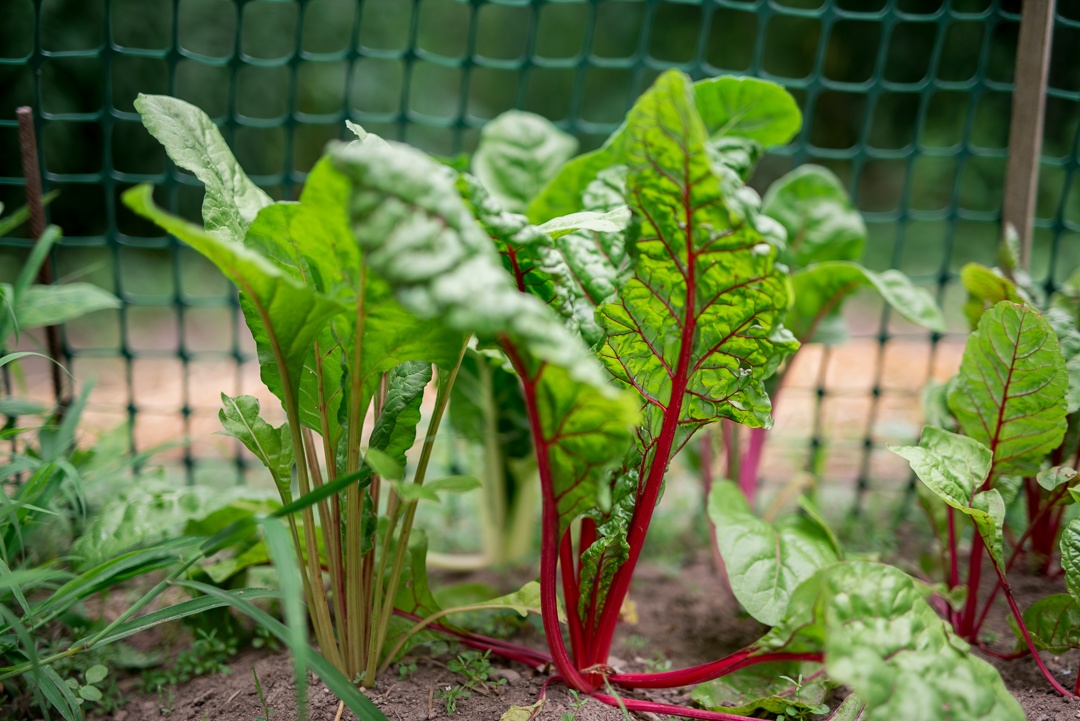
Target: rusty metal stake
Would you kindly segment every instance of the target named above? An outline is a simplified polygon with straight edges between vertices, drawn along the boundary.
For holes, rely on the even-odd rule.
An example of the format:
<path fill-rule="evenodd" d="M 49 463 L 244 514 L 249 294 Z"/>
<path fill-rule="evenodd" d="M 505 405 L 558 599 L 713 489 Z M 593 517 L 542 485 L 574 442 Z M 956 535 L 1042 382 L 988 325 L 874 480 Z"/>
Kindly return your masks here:
<path fill-rule="evenodd" d="M 42 181 L 34 126 L 32 108 L 23 106 L 16 110 L 18 122 L 21 158 L 29 217 L 29 224 L 32 238 L 36 243 L 43 235 L 46 226 L 43 202 Z M 54 396 L 57 407 L 61 412 L 67 404 L 61 367 L 62 357 L 62 348 L 58 326 L 49 326 L 44 329 L 47 351 L 53 362 L 50 366 Z M 51 264 L 47 258 L 39 270 L 38 282 L 48 286 L 53 281 Z"/>

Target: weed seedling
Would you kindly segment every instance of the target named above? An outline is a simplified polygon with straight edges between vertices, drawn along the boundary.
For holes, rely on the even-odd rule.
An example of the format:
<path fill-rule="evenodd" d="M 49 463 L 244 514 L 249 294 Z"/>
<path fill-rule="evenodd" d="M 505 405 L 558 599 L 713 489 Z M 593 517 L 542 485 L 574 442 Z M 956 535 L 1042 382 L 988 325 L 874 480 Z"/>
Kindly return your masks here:
<path fill-rule="evenodd" d="M 468 651 L 461 654 L 447 664 L 447 668 L 452 672 L 462 675 L 466 680 L 465 687 L 471 690 L 489 694 L 492 686 L 498 687 L 506 683 L 506 679 L 502 678 L 489 681 L 491 676 L 490 649 L 482 654 L 476 651 Z"/>
<path fill-rule="evenodd" d="M 255 668 L 253 665 L 252 672 L 254 681 L 258 697 L 263 711 L 262 715 L 255 715 L 255 721 L 270 721 L 270 716 L 273 710 L 268 707 L 264 693 Z"/>
<path fill-rule="evenodd" d="M 403 680 L 417 670 L 417 663 L 413 661 L 411 662 L 400 662 L 397 667 L 397 672 L 399 680 Z"/>
<path fill-rule="evenodd" d="M 829 712 L 829 708 L 827 704 L 823 704 L 813 707 L 808 707 L 801 704 L 801 696 L 804 680 L 801 673 L 796 679 L 786 676 L 781 676 L 780 678 L 789 682 L 794 688 L 794 699 L 797 705 L 787 705 L 782 716 L 777 716 L 777 721 L 786 721 L 790 720 L 801 721 L 807 721 L 811 715 L 821 715 Z"/>
<path fill-rule="evenodd" d="M 175 692 L 171 687 L 166 689 L 159 685 L 156 692 L 158 703 L 160 713 L 164 716 L 170 716 L 173 712 L 175 704 Z"/>
<path fill-rule="evenodd" d="M 644 660 L 644 664 L 648 671 L 655 673 L 671 671 L 672 667 L 672 661 L 665 657 L 662 653 L 658 652 L 651 658 Z"/>
<path fill-rule="evenodd" d="M 448 686 L 436 693 L 436 698 L 445 702 L 445 707 L 448 715 L 453 716 L 457 709 L 457 703 L 460 698 L 469 698 L 472 694 L 461 685 Z"/>
<path fill-rule="evenodd" d="M 572 711 L 561 714 L 560 721 L 575 721 L 577 714 L 586 704 L 588 700 L 587 696 L 584 697 L 577 691 L 571 688 L 569 692 L 571 699 L 570 704 Z"/>
<path fill-rule="evenodd" d="M 66 679 L 66 683 L 76 695 L 76 702 L 81 706 L 85 701 L 96 702 L 102 701 L 104 697 L 100 686 L 108 674 L 108 670 L 104 665 L 97 664 L 88 668 L 83 675 L 83 680 L 81 681 L 74 677 Z"/>

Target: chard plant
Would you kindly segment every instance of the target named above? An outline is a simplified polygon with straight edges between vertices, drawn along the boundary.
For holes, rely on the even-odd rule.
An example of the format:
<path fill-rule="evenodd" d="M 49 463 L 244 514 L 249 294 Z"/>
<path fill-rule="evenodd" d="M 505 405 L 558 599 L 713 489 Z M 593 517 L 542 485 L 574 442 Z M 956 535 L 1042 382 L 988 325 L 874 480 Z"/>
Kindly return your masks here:
<path fill-rule="evenodd" d="M 1027 557 L 1031 571 L 1052 577 L 1064 575 L 1071 594 L 1080 586 L 1075 551 L 1079 526 L 1068 518 L 1075 514 L 1077 466 L 1080 449 L 1077 433 L 1080 379 L 1080 313 L 1075 276 L 1047 300 L 1018 265 L 1015 238 L 1007 236 L 999 255 L 1000 269 L 968 263 L 960 273 L 969 297 L 963 309 L 973 327 L 956 376 L 946 384 L 928 389 L 928 416 L 933 423 L 924 428 L 919 446 L 892 449 L 908 460 L 921 481 L 920 498 L 943 550 L 942 571 L 945 591 L 938 600 L 958 635 L 996 655 L 980 634 L 999 594 L 1004 596 L 1020 646 L 1011 658 L 1030 654 L 1050 684 L 1063 695 L 1080 694 L 1080 679 L 1069 693 L 1047 670 L 1037 650 L 1060 650 L 1074 646 L 1077 628 L 1071 595 L 1048 596 L 1021 613 L 1007 577 L 1020 559 Z M 989 592 L 982 580 L 988 563 L 993 574 Z M 965 545 L 965 532 L 971 532 L 970 546 Z"/>
<path fill-rule="evenodd" d="M 242 307 L 258 345 L 264 382 L 282 401 L 289 422 L 278 429 L 259 419 L 252 399 L 225 399 L 224 425 L 262 458 L 277 480 L 291 528 L 296 563 L 304 570 L 307 605 L 322 651 L 366 685 L 408 645 L 434 632 L 449 634 L 471 647 L 541 667 L 548 666 L 574 690 L 623 709 L 725 721 L 774 707 L 789 715 L 820 710 L 815 683 L 843 684 L 856 692 L 840 707 L 851 718 L 892 719 L 912 697 L 922 704 L 916 718 L 1019 719 L 1023 715 L 990 666 L 970 656 L 925 600 L 925 588 L 895 568 L 846 560 L 827 527 L 813 514 L 763 525 L 735 484 L 719 484 L 710 499 L 712 513 L 744 540 L 727 568 L 742 605 L 774 630 L 759 641 L 715 662 L 656 673 L 617 673 L 608 664 L 608 654 L 671 460 L 703 428 L 720 420 L 768 428 L 771 407 L 765 384 L 799 343 L 783 324 L 791 303 L 787 269 L 778 261 L 780 233 L 735 169 L 747 156 L 747 135 L 790 136 L 793 101 L 778 85 L 728 77 L 696 83 L 674 70 L 659 77 L 604 146 L 552 169 L 553 145 L 543 135 L 505 133 L 486 145 L 473 174 L 356 129 L 357 142 L 333 144 L 311 174 L 298 203 L 271 203 L 242 175 L 210 120 L 178 101 L 143 96 L 137 106 L 176 162 L 207 182 L 203 229 L 174 218 L 152 205 L 149 187 L 128 191 L 127 203 L 212 259 L 242 291 Z M 541 500 L 540 579 L 515 594 L 462 608 L 440 608 L 427 584 L 423 538 L 407 550 L 415 503 L 438 490 L 424 475 L 440 418 L 469 346 L 513 370 L 527 417 Z M 548 652 L 469 633 L 446 620 L 455 613 L 486 608 L 540 611 Z M 719 692 L 705 710 L 635 699 L 633 689 L 690 685 L 727 677 L 753 699 L 736 712 Z M 409 482 L 403 472 L 418 420 L 419 393 L 436 367 L 435 408 Z M 752 668 L 787 687 L 757 683 L 737 674 Z M 376 418 L 365 444 L 362 421 Z"/>
<path fill-rule="evenodd" d="M 711 502 L 721 514 L 738 500 L 748 510 L 725 524 L 749 531 L 728 569 L 744 607 L 775 630 L 758 642 L 716 662 L 658 673 L 615 673 L 608 665 L 608 653 L 671 459 L 703 428 L 722 419 L 761 428 L 771 424 L 766 382 L 799 343 L 783 324 L 791 303 L 786 269 L 778 261 L 778 226 L 760 215 L 760 201 L 732 167 L 747 156 L 741 133 L 790 134 L 792 99 L 774 84 L 728 77 L 694 83 L 675 70 L 660 76 L 602 148 L 570 160 L 546 184 L 514 178 L 514 187 L 500 187 L 503 175 L 482 181 L 399 145 L 370 142 L 330 148 L 331 161 L 353 186 L 348 206 L 353 234 L 372 272 L 379 273 L 405 307 L 500 350 L 518 376 L 532 434 L 542 504 L 539 604 L 551 662 L 558 676 L 575 690 L 624 709 L 706 719 L 746 718 L 720 698 L 712 709 L 681 707 L 629 697 L 633 689 L 694 685 L 774 662 L 773 676 L 805 679 L 780 690 L 739 682 L 755 696 L 743 714 L 778 696 L 781 712 L 819 709 L 809 683 L 823 676 L 856 690 L 843 713 L 870 719 L 893 719 L 914 694 L 923 706 L 918 718 L 1022 719 L 1019 707 L 989 665 L 970 656 L 925 600 L 923 586 L 894 568 L 843 559 L 828 528 L 811 516 L 776 525 L 759 523 L 736 485 L 731 502 L 714 492 Z M 530 174 L 543 162 L 516 148 L 503 167 Z M 429 606 L 411 614 L 430 630 L 445 613 Z M 518 204 L 540 186 L 519 215 L 501 205 L 516 191 Z M 509 656 L 509 643 L 491 650 Z"/>
<path fill-rule="evenodd" d="M 393 615 L 398 594 L 414 586 L 412 555 L 425 553 L 424 539 L 411 539 L 417 503 L 475 487 L 476 480 L 468 477 L 426 478 L 432 450 L 467 343 L 467 334 L 409 312 L 392 295 L 386 282 L 372 271 L 348 224 L 349 182 L 324 159 L 311 171 L 298 202 L 274 202 L 245 175 L 209 117 L 186 103 L 165 97 L 141 96 L 136 105 L 148 130 L 160 141 L 174 162 L 206 183 L 202 226 L 194 225 L 158 209 L 147 186 L 126 193 L 127 205 L 209 258 L 239 288 L 241 309 L 257 345 L 262 382 L 282 403 L 287 422 L 276 428 L 261 417 L 259 401 L 252 396 L 223 397 L 219 415 L 226 433 L 237 438 L 266 466 L 278 490 L 300 568 L 303 594 L 321 654 L 340 672 L 370 688 L 400 630 Z M 406 478 L 406 454 L 416 445 L 423 397 L 430 384 L 436 396 L 410 477 Z"/>

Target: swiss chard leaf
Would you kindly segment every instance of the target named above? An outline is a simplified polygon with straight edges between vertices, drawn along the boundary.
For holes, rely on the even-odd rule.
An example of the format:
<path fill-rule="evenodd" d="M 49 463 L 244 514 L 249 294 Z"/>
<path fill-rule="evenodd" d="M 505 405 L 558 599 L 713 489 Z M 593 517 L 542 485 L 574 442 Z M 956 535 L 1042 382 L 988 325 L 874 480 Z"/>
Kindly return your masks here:
<path fill-rule="evenodd" d="M 543 364 L 536 375 L 525 380 L 535 387 L 535 403 L 539 416 L 539 426 L 534 428 L 534 441 L 549 467 L 553 486 L 550 492 L 554 497 L 559 520 L 560 537 L 572 521 L 597 505 L 602 481 L 606 478 L 608 469 L 624 456 L 630 441 L 629 429 L 638 415 L 628 398 L 622 395 L 612 398 L 609 394 L 574 378 L 564 368 L 551 364 Z"/>
<path fill-rule="evenodd" d="M 700 81 L 693 86 L 693 101 L 703 122 L 711 146 L 728 137 L 739 137 L 765 146 L 778 145 L 788 142 L 801 126 L 801 115 L 792 97 L 779 85 L 763 80 L 748 78 L 722 77 Z M 602 170 L 627 163 L 628 124 L 624 124 L 612 134 L 601 148 L 577 157 L 566 163 L 529 204 L 527 214 L 535 224 L 580 210 L 582 193 Z"/>
<path fill-rule="evenodd" d="M 792 708 L 805 714 L 819 713 L 831 685 L 824 676 L 811 677 L 819 668 L 818 664 L 769 662 L 755 665 L 698 686 L 691 692 L 691 699 L 706 709 L 737 715 L 750 714 L 760 710 L 785 719 L 787 709 Z M 804 678 L 808 680 L 798 685 L 792 683 L 792 679 Z"/>
<path fill-rule="evenodd" d="M 634 413 L 626 398 L 612 390 L 585 347 L 540 300 L 520 291 L 503 267 L 496 249 L 457 193 L 453 174 L 416 151 L 398 146 L 362 148 L 337 146 L 331 151 L 336 166 L 354 183 L 351 210 L 354 233 L 371 267 L 390 284 L 402 304 L 421 317 L 438 318 L 451 329 L 502 342 L 515 354 L 512 359 L 523 375 L 539 416 L 533 424 L 538 454 L 551 470 L 563 529 L 581 512 L 595 503 L 601 477 L 610 464 L 619 461 L 627 444 Z"/>
<path fill-rule="evenodd" d="M 627 191 L 634 214 L 641 219 L 642 230 L 633 253 L 633 274 L 620 288 L 618 297 L 598 308 L 598 319 L 607 336 L 599 355 L 613 377 L 640 395 L 646 420 L 638 434 L 646 457 L 663 432 L 674 433 L 677 447 L 699 426 L 723 417 L 755 427 L 771 426 L 770 404 L 762 383 L 783 357 L 798 346 L 779 324 L 787 305 L 785 280 L 774 264 L 775 250 L 729 209 L 725 192 L 705 152 L 706 128 L 694 105 L 691 84 L 684 74 L 672 71 L 662 75 L 632 108 L 626 123 L 628 168 Z M 665 421 L 678 426 L 662 431 Z M 666 466 L 666 457 L 655 461 Z"/>
<path fill-rule="evenodd" d="M 486 124 L 482 130 L 472 164 L 473 172 L 503 207 L 512 212 L 521 212 L 541 188 L 577 150 L 578 142 L 574 137 L 560 130 L 543 117 L 522 111 L 508 111 Z"/>
<path fill-rule="evenodd" d="M 961 282 L 968 294 L 964 307 L 964 312 L 973 330 L 977 327 L 984 312 L 1002 301 L 1022 303 L 1025 299 L 1013 281 L 991 268 L 975 263 L 967 263 L 961 270 L 960 276 Z"/>
<path fill-rule="evenodd" d="M 799 167 L 773 183 L 763 199 L 762 212 L 778 221 L 787 231 L 788 250 L 781 255 L 781 261 L 797 268 L 825 261 L 855 261 L 861 256 L 866 240 L 865 224 L 838 178 L 830 171 L 820 166 L 808 164 Z"/>
<path fill-rule="evenodd" d="M 258 343 L 258 329 L 263 333 L 263 342 L 259 344 L 260 364 L 265 367 L 271 364 L 284 368 L 293 397 L 297 392 L 303 367 L 315 339 L 328 321 L 345 308 L 341 303 L 315 292 L 257 253 L 169 214 L 153 204 L 151 186 L 141 185 L 126 191 L 123 196 L 124 202 L 135 211 L 187 243 L 214 263 L 243 293 L 242 302 L 248 302 L 261 321 L 261 327 L 252 329 Z"/>
<path fill-rule="evenodd" d="M 275 428 L 260 417 L 260 403 L 255 397 L 246 395 L 231 397 L 222 392 L 221 397 L 223 407 L 219 412 L 219 419 L 225 429 L 224 433 L 240 440 L 267 468 L 279 490 L 283 491 L 283 497 L 290 497 L 290 491 L 294 458 L 292 441 L 287 423 Z"/>
<path fill-rule="evenodd" d="M 802 120 L 800 111 L 792 96 L 778 84 L 768 81 L 746 77 L 723 76 L 704 80 L 694 84 L 694 100 L 710 137 L 736 136 L 756 142 L 765 147 L 784 145 L 799 131 Z"/>
<path fill-rule="evenodd" d="M 856 263 L 844 261 L 826 261 L 811 265 L 792 274 L 791 280 L 794 291 L 794 302 L 786 317 L 786 324 L 801 342 L 820 342 L 835 343 L 845 339 L 837 334 L 844 329 L 842 324 L 828 322 L 837 316 L 844 300 L 861 287 L 869 287 L 878 292 L 889 305 L 909 321 L 938 332 L 944 332 L 946 328 L 944 316 L 929 292 L 913 285 L 907 276 L 895 270 L 887 270 L 881 273 L 871 271 Z"/>
<path fill-rule="evenodd" d="M 601 375 L 584 347 L 564 328 L 558 318 L 533 297 L 520 293 L 502 266 L 494 246 L 458 196 L 452 173 L 418 151 L 402 146 L 360 148 L 339 145 L 330 150 L 336 167 L 352 181 L 353 191 L 350 207 L 353 232 L 371 267 L 391 285 L 402 305 L 423 318 L 441 317 L 446 326 L 489 339 L 505 335 L 541 360 L 561 364 L 586 380 L 600 384 Z"/>
<path fill-rule="evenodd" d="M 772 524 L 757 517 L 750 508 L 745 496 L 734 482 L 722 481 L 714 484 L 708 500 L 708 514 L 716 529 L 717 545 L 723 557 L 733 594 L 749 614 L 762 623 L 773 625 L 782 619 L 795 589 L 819 570 L 840 560 L 831 539 L 821 526 L 810 519 L 794 515 L 784 517 Z"/>
<path fill-rule="evenodd" d="M 1042 458 L 1061 443 L 1065 430 L 1067 374 L 1057 338 L 1044 317 L 1029 306 L 1003 302 L 986 312 L 967 341 L 957 380 L 949 395 L 949 406 L 965 434 L 987 445 L 993 454 L 992 478 L 1002 474 L 1032 475 L 1038 471 Z"/>
<path fill-rule="evenodd" d="M 404 567 L 395 599 L 395 609 L 414 615 L 422 619 L 440 612 L 441 608 L 430 589 L 426 572 L 426 561 L 428 542 L 425 533 L 415 531 L 411 536 L 407 551 L 408 559 Z M 384 645 L 384 654 L 395 647 L 400 640 L 407 635 L 414 622 L 396 616 L 390 622 L 389 629 Z M 434 632 L 425 630 L 411 636 L 409 644 L 402 647 L 399 654 L 403 654 L 416 645 L 432 641 L 441 637 Z"/>
<path fill-rule="evenodd" d="M 1008 691 L 991 665 L 971 655 L 965 644 L 954 637 L 910 578 L 895 568 L 866 563 L 845 564 L 829 574 L 826 583 L 829 600 L 824 609 L 826 667 L 831 677 L 851 688 L 867 702 L 866 721 L 880 721 L 899 718 L 919 719 L 986 720 L 1019 721 L 1025 717 L 1017 702 Z"/>
<path fill-rule="evenodd" d="M 944 502 L 972 518 L 994 561 L 999 567 L 1003 567 L 1002 525 L 1004 521 L 1005 505 L 999 490 L 993 489 L 979 492 L 988 478 L 992 464 L 992 457 L 988 448 L 979 441 L 931 426 L 925 426 L 919 446 L 889 447 L 893 452 L 908 460 L 913 470 L 922 482 Z"/>
<path fill-rule="evenodd" d="M 554 219 L 538 227 L 529 225 L 524 217 L 504 212 L 494 200 L 486 197 L 486 191 L 467 176 L 460 178 L 459 184 L 474 213 L 503 256 L 505 266 L 515 279 L 519 290 L 538 296 L 569 322 L 569 327 L 577 331 L 591 345 L 598 343 L 602 333 L 595 320 L 595 307 L 615 293 L 618 275 L 625 262 L 625 243 L 623 230 L 629 219 L 629 211 L 624 202 L 625 168 L 618 167 L 602 171 L 586 190 L 583 200 L 586 211 Z"/>
<path fill-rule="evenodd" d="M 347 298 L 355 294 L 360 275 L 360 254 L 350 232 L 346 210 L 350 188 L 348 182 L 333 169 L 328 158 L 322 158 L 309 173 L 298 203 L 286 202 L 275 203 L 262 209 L 244 235 L 244 244 L 307 282 L 324 295 Z"/>
<path fill-rule="evenodd" d="M 1070 594 L 1054 594 L 1037 600 L 1024 612 L 1022 618 L 1029 633 L 1037 648 L 1057 655 L 1062 654 L 1074 648 L 1080 648 L 1080 603 Z M 1024 643 L 1022 634 L 1011 615 L 1009 620 L 1020 643 Z"/>
<path fill-rule="evenodd" d="M 1059 542 L 1061 554 L 1061 565 L 1065 574 L 1066 586 L 1073 599 L 1080 603 L 1080 519 L 1074 519 L 1062 530 Z"/>
<path fill-rule="evenodd" d="M 630 217 L 630 211 L 624 205 L 605 213 L 590 211 L 583 211 L 555 218 L 540 225 L 539 229 L 554 240 L 571 233 L 579 231 L 586 231 L 600 233 L 616 233 L 625 229 Z"/>
<path fill-rule="evenodd" d="M 212 120 L 201 110 L 183 101 L 165 96 L 140 94 L 134 102 L 146 128 L 165 148 L 173 162 L 192 173 L 206 185 L 206 193 L 203 204 L 203 217 L 208 233 L 220 239 L 240 242 L 259 211 L 272 202 L 269 196 L 255 185 L 242 170 Z"/>
<path fill-rule="evenodd" d="M 1024 714 L 992 666 L 971 654 L 967 644 L 956 637 L 926 600 L 930 591 L 894 567 L 862 561 L 842 563 L 822 570 L 798 588 L 785 620 L 761 641 L 762 646 L 824 651 L 826 669 L 833 680 L 851 688 L 866 704 L 865 721 L 884 721 L 905 718 L 933 721 L 944 718 L 954 721 L 1022 721 Z"/>
<path fill-rule="evenodd" d="M 595 508 L 587 514 L 596 521 L 596 539 L 581 555 L 580 578 L 580 592 L 578 611 L 580 618 L 587 618 L 589 606 L 603 608 L 616 571 L 629 557 L 631 550 L 627 538 L 637 499 L 639 471 L 633 468 L 629 472 L 618 475 L 611 487 L 612 497 L 610 510 L 604 514 Z"/>

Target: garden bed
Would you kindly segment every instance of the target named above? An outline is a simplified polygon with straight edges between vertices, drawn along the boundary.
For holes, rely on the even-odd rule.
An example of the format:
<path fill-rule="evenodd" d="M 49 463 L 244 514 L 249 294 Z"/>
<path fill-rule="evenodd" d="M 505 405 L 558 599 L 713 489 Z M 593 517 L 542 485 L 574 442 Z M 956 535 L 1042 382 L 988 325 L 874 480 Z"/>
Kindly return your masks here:
<path fill-rule="evenodd" d="M 679 570 L 651 565 L 643 567 L 631 595 L 640 620 L 615 642 L 613 661 L 627 671 L 646 671 L 651 663 L 670 661 L 674 668 L 705 662 L 731 652 L 759 637 L 764 628 L 741 611 L 706 559 L 700 557 Z M 291 656 L 286 652 L 244 651 L 230 665 L 231 673 L 202 677 L 161 694 L 136 694 L 111 717 L 97 717 L 97 721 L 248 721 L 264 713 L 250 670 L 257 672 L 273 721 L 294 721 L 296 715 Z M 529 706 L 537 701 L 547 676 L 522 665 L 493 659 L 497 677 L 508 681 L 493 695 L 475 694 L 459 701 L 456 713 L 451 718 L 436 693 L 463 680 L 446 668 L 446 659 L 419 658 L 416 669 L 400 679 L 395 668 L 380 677 L 378 688 L 368 694 L 391 721 L 423 721 L 429 719 L 496 720 L 512 705 Z M 1030 658 L 1006 661 L 984 656 L 999 669 L 1007 687 L 1019 701 L 1030 721 L 1055 721 L 1074 718 L 1080 711 L 1080 705 L 1051 691 Z M 309 686 L 310 720 L 333 721 L 339 701 L 315 678 Z M 560 719 L 574 709 L 565 685 L 551 684 L 539 719 Z M 1047 580 L 1016 575 L 1015 589 L 1018 601 L 1025 606 L 1046 594 Z M 622 721 L 622 711 L 591 700 L 575 716 L 576 721 Z M 1048 666 L 1063 683 L 1069 683 L 1080 658 L 1080 652 L 1074 651 L 1059 657 L 1043 654 Z M 668 703 L 689 704 L 689 689 L 650 692 L 641 697 Z M 988 629 L 1002 639 L 1012 639 L 1003 604 L 988 622 Z M 543 636 L 526 624 L 519 640 L 542 648 Z M 138 680 L 134 677 L 119 683 L 129 696 Z M 633 718 L 659 718 L 648 714 L 632 714 Z M 343 721 L 357 718 L 346 709 Z M 1004 650 L 1007 644 L 999 640 L 997 649 Z"/>

